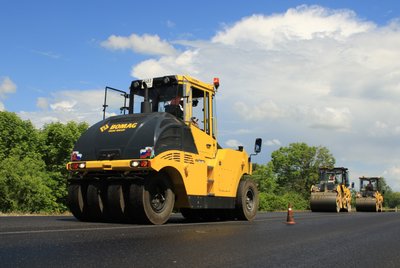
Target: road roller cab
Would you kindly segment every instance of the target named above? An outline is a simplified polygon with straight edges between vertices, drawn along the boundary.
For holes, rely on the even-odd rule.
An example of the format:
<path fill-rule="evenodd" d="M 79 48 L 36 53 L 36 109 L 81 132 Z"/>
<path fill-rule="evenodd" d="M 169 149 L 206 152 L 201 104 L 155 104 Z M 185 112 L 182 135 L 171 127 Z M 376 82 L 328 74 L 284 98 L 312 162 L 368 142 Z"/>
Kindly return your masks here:
<path fill-rule="evenodd" d="M 366 212 L 381 212 L 383 209 L 383 197 L 381 193 L 382 192 L 381 187 L 381 183 L 382 177 L 363 177 L 358 178 L 360 179 L 360 191 L 356 195 L 356 210 Z"/>
<path fill-rule="evenodd" d="M 324 212 L 324 211 L 329 212 L 351 211 L 351 192 L 349 188 L 349 176 L 348 169 L 343 167 L 336 167 L 334 168 L 319 168 L 319 182 L 311 187 L 310 206 L 311 211 L 315 212 L 319 211 Z"/>
<path fill-rule="evenodd" d="M 132 81 L 129 93 L 106 86 L 103 108 L 103 120 L 90 127 L 79 139 L 75 145 L 67 168 L 70 172 L 68 194 L 69 207 L 74 216 L 80 220 L 97 221 L 130 221 L 157 224 L 165 223 L 174 209 L 190 219 L 235 219 L 252 220 L 256 215 L 258 207 L 258 191 L 254 182 L 247 177 L 252 173 L 251 158 L 241 146 L 236 149 L 223 149 L 218 143 L 215 110 L 215 95 L 219 86 L 219 79 L 215 79 L 213 84 L 204 83 L 191 77 L 177 75 Z M 112 94 L 122 98 L 122 106 L 113 111 L 111 104 L 115 103 Z M 262 140 L 256 139 L 255 154 L 260 153 Z"/>

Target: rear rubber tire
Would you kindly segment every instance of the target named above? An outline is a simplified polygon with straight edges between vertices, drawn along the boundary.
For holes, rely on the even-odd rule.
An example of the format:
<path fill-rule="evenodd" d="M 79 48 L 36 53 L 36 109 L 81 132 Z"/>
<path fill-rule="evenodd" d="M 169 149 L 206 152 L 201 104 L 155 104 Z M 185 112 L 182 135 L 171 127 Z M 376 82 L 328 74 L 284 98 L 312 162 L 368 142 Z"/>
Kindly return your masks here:
<path fill-rule="evenodd" d="M 239 220 L 243 220 L 252 221 L 256 216 L 258 209 L 259 201 L 259 197 L 257 188 L 255 183 L 251 180 L 241 180 L 237 191 L 236 202 L 236 215 Z"/>
<path fill-rule="evenodd" d="M 92 221 L 99 221 L 104 219 L 104 207 L 105 207 L 102 188 L 100 183 L 90 183 L 87 188 L 87 206 L 89 214 L 89 220 Z"/>
<path fill-rule="evenodd" d="M 111 219 L 116 221 L 120 221 L 124 220 L 125 216 L 126 206 L 125 198 L 124 189 L 123 185 L 114 183 L 113 184 L 109 184 L 107 188 L 107 214 Z"/>
<path fill-rule="evenodd" d="M 143 212 L 142 206 L 143 190 L 144 188 L 142 180 L 138 180 L 133 182 L 129 185 L 129 192 L 127 206 L 127 215 L 130 221 L 138 223 L 143 222 L 142 218 L 146 217 L 145 216 Z"/>
<path fill-rule="evenodd" d="M 88 219 L 87 206 L 85 200 L 86 188 L 84 184 L 78 183 L 71 183 L 68 187 L 68 193 L 67 202 L 69 209 L 75 218 L 76 218 L 81 221 L 85 221 Z"/>

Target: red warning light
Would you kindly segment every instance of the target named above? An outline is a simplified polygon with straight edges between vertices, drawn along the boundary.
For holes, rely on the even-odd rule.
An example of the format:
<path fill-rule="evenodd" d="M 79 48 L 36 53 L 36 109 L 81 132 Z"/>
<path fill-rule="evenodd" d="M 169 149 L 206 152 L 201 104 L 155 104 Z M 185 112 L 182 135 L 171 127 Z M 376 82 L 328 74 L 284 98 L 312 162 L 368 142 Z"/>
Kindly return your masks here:
<path fill-rule="evenodd" d="M 218 89 L 220 83 L 219 82 L 219 78 L 214 78 L 213 83 L 215 88 Z"/>
<path fill-rule="evenodd" d="M 86 163 L 84 162 L 76 162 L 68 164 L 68 167 L 73 170 L 83 169 L 86 168 Z"/>
<path fill-rule="evenodd" d="M 79 163 L 72 163 L 71 165 L 71 169 L 75 169 L 74 170 L 79 168 Z"/>
<path fill-rule="evenodd" d="M 150 162 L 146 160 L 142 161 L 141 160 L 139 166 L 143 168 L 148 167 L 150 167 Z"/>

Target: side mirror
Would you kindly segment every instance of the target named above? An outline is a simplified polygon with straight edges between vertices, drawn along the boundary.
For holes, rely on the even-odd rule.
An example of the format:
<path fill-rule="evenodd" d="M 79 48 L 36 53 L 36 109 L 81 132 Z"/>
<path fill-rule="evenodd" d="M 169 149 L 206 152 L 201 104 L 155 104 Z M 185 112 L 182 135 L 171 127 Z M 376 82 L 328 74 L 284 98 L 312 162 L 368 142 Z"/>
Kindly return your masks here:
<path fill-rule="evenodd" d="M 262 143 L 262 139 L 260 138 L 256 138 L 255 143 L 254 152 L 257 154 L 261 152 Z"/>

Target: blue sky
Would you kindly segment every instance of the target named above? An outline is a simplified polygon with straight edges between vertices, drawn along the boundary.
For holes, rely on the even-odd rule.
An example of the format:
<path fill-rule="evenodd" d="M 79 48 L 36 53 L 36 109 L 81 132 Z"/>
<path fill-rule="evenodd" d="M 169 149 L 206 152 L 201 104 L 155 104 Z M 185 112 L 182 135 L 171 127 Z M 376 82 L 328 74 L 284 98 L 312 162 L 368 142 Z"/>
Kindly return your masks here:
<path fill-rule="evenodd" d="M 100 42 L 113 34 L 127 36 L 133 33 L 140 35 L 145 34 L 159 35 L 161 39 L 172 40 L 184 39 L 193 40 L 208 40 L 226 25 L 231 25 L 245 17 L 255 14 L 263 14 L 267 15 L 286 12 L 286 10 L 303 4 L 312 5 L 317 4 L 325 7 L 339 9 L 348 8 L 356 12 L 358 17 L 381 25 L 399 16 L 399 4 L 395 1 L 342 1 L 203 1 L 189 4 L 185 1 L 173 1 L 169 3 L 162 1 L 125 1 L 44 1 L 37 2 L 27 1 L 3 1 L 0 21 L 2 37 L 0 56 L 0 76 L 7 76 L 17 83 L 18 89 L 15 94 L 10 94 L 5 102 L 7 110 L 18 112 L 19 110 L 31 111 L 36 109 L 35 99 L 60 90 L 81 89 L 88 89 L 111 85 L 121 88 L 126 88 L 131 78 L 129 67 L 149 57 L 138 53 L 112 53 L 100 46 Z"/>
<path fill-rule="evenodd" d="M 2 0 L 1 4 L 0 29 L 0 109 L 14 112 L 38 126 L 54 121 L 66 122 L 72 120 L 93 123 L 100 120 L 103 91 L 105 85 L 127 90 L 133 77 L 143 78 L 175 73 L 192 75 L 200 79 L 211 82 L 214 76 L 220 76 L 221 84 L 218 100 L 219 140 L 223 146 L 232 147 L 242 144 L 250 151 L 255 137 L 263 137 L 264 143 L 263 154 L 253 159 L 261 163 L 268 161 L 271 152 L 292 142 L 305 142 L 310 145 L 325 146 L 334 154 L 338 165 L 349 167 L 353 180 L 360 176 L 385 176 L 393 189 L 400 191 L 400 110 L 397 106 L 400 100 L 400 5 L 398 1 L 195 1 L 87 1 L 15 1 Z"/>

